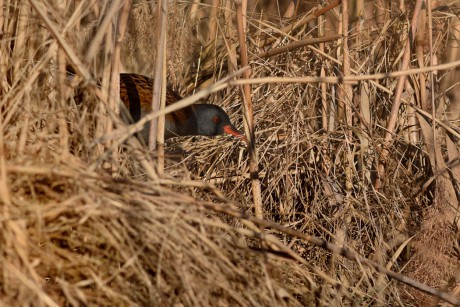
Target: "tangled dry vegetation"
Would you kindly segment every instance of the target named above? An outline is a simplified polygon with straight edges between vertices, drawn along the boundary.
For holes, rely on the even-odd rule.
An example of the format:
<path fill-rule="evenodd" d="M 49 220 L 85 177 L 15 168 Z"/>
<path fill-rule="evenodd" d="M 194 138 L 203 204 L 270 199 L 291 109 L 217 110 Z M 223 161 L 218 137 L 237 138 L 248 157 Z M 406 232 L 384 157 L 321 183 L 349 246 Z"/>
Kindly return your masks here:
<path fill-rule="evenodd" d="M 132 1 L 125 31 L 120 1 L 11 1 L 1 1 L 0 170 L 0 268 L 0 301 L 6 305 L 32 305 L 36 306 L 81 305 L 269 306 L 342 305 L 422 305 L 446 302 L 460 305 L 459 148 L 460 93 L 458 87 L 460 1 L 365 1 L 301 1 L 297 7 L 290 1 L 262 1 L 256 6 L 250 1 L 246 20 L 247 56 L 251 69 L 251 93 L 257 154 L 256 169 L 251 165 L 247 147 L 233 139 L 192 137 L 167 141 L 165 175 L 157 174 L 157 157 L 133 137 L 123 142 L 95 142 L 103 136 L 124 128 L 110 94 L 110 74 L 117 70 L 153 75 L 160 33 L 158 23 L 159 10 L 155 2 Z M 166 69 L 170 85 L 187 97 L 239 69 L 244 49 L 238 36 L 236 1 L 173 1 L 168 8 L 167 53 Z M 206 101 L 223 106 L 242 130 L 242 86 L 231 80 L 224 89 L 207 96 Z M 253 217 L 259 185 L 263 220 Z M 77 79 L 68 81 L 65 70 L 68 63 L 77 67 Z M 73 97 L 82 88 L 86 94 L 81 105 Z M 126 33 L 119 45 L 119 33 Z"/>

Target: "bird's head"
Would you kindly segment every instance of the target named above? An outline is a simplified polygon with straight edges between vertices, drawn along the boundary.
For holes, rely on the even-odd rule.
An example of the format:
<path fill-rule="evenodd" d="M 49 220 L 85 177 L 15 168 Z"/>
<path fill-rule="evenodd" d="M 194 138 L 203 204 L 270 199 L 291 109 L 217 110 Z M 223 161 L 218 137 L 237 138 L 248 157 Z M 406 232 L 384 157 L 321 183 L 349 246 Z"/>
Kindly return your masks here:
<path fill-rule="evenodd" d="M 229 134 L 241 139 L 246 142 L 247 142 L 246 136 L 242 133 L 237 130 L 231 122 L 229 117 L 225 111 L 218 106 L 209 104 L 198 104 L 194 106 L 196 118 L 198 134 L 208 136 L 213 136 L 225 134 Z"/>

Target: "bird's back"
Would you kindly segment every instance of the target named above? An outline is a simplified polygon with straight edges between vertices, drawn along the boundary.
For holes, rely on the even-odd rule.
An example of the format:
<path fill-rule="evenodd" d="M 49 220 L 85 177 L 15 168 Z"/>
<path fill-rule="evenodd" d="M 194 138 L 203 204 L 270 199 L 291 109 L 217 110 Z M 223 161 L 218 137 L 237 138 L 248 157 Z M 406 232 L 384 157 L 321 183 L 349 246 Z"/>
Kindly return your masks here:
<path fill-rule="evenodd" d="M 123 73 L 120 76 L 120 97 L 135 122 L 147 114 L 151 112 L 152 108 L 153 86 L 153 79 L 139 74 Z M 176 136 L 186 135 L 186 132 L 182 131 L 181 126 L 177 123 L 185 123 L 186 121 L 190 121 L 194 114 L 192 106 L 170 113 L 165 116 L 165 139 Z M 167 88 L 166 97 L 166 105 L 170 105 L 183 98 L 169 88 Z M 145 126 L 143 133 L 144 139 L 148 139 L 149 129 L 149 125 Z"/>

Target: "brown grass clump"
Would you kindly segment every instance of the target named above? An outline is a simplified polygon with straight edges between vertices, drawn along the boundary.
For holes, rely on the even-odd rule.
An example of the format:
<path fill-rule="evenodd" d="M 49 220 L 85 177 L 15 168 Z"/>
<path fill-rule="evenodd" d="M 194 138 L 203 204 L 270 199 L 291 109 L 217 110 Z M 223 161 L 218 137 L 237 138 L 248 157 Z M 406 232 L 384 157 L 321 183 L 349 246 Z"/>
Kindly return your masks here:
<path fill-rule="evenodd" d="M 125 23 L 121 1 L 9 1 L 0 18 L 0 76 L 0 198 L 2 231 L 0 235 L 0 302 L 6 305 L 138 305 L 199 306 L 412 305 L 442 302 L 458 304 L 459 234 L 459 135 L 458 54 L 458 2 L 441 1 L 355 1 L 297 2 L 249 1 L 246 17 L 237 13 L 239 1 L 207 1 L 173 2 L 168 7 L 168 29 L 158 27 L 161 11 L 155 2 L 132 1 Z M 158 48 L 166 44 L 165 66 L 169 84 L 187 96 L 206 88 L 241 68 L 241 60 L 247 58 L 251 68 L 250 78 L 244 74 L 225 83 L 222 90 L 207 95 L 206 101 L 223 106 L 240 129 L 254 130 L 249 148 L 231 138 L 192 137 L 167 141 L 164 175 L 160 151 L 152 153 L 133 136 L 129 137 L 120 119 L 116 85 L 119 70 L 153 75 Z M 76 69 L 76 78 L 69 80 L 65 71 L 69 63 Z M 167 30 L 166 40 L 160 40 L 162 30 Z"/>
<path fill-rule="evenodd" d="M 58 157 L 48 156 L 38 165 L 26 165 L 16 164 L 16 159 L 9 159 L 8 167 L 11 204 L 5 208 L 9 218 L 2 236 L 3 245 L 8 248 L 2 256 L 3 269 L 2 290 L 3 303 L 14 305 L 16 301 L 32 305 L 38 300 L 46 304 L 99 305 L 149 305 L 153 303 L 172 305 L 179 303 L 187 305 L 248 304 L 252 301 L 267 305 L 308 301 L 310 284 L 301 277 L 309 274 L 290 261 L 271 260 L 267 263 L 262 255 L 251 253 L 236 229 L 224 223 L 218 217 L 206 213 L 202 206 L 205 202 L 162 187 L 124 179 L 117 179 L 85 170 L 78 160 L 72 158 L 59 162 Z M 295 278 L 299 288 L 294 289 L 284 282 L 286 272 L 295 273 L 288 278 Z M 36 160 L 33 155 L 23 155 L 25 159 Z M 17 259 L 13 255 L 26 257 Z"/>

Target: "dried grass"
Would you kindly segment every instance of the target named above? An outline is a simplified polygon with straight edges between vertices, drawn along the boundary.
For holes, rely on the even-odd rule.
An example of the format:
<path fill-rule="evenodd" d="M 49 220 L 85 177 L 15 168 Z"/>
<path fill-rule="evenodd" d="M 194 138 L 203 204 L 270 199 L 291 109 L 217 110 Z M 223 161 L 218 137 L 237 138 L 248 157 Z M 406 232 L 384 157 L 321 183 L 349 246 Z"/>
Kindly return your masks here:
<path fill-rule="evenodd" d="M 315 236 L 344 248 L 341 253 L 276 227 L 263 226 L 235 212 L 254 213 L 247 148 L 232 139 L 195 137 L 168 141 L 165 177 L 158 177 L 154 168 L 156 158 L 133 137 L 119 148 L 93 142 L 106 132 L 123 126 L 117 114 L 105 105 L 109 86 L 98 88 L 90 75 L 101 76 L 111 61 L 107 35 L 96 46 L 97 51 L 87 53 L 108 9 L 103 2 L 82 0 L 79 13 L 78 2 L 58 5 L 51 1 L 38 2 L 68 46 L 58 44 L 56 37 L 30 4 L 35 1 L 10 1 L 10 7 L 4 8 L 0 60 L 0 195 L 2 230 L 0 237 L 0 301 L 7 305 L 178 305 L 193 306 L 264 305 L 402 305 L 433 302 L 433 298 L 392 281 L 348 253 L 356 253 L 376 263 L 449 293 L 457 286 L 451 282 L 459 262 L 458 211 L 458 117 L 454 117 L 456 82 L 437 87 L 441 80 L 459 80 L 440 71 L 421 80 L 420 74 L 408 75 L 391 143 L 385 142 L 386 125 L 391 114 L 396 83 L 395 77 L 353 83 L 353 101 L 344 102 L 337 83 L 275 82 L 256 84 L 251 86 L 264 218 L 301 234 Z M 278 8 L 251 5 L 247 19 L 248 52 L 253 78 L 340 76 L 344 49 L 339 39 L 317 45 L 299 46 L 276 55 L 264 53 L 268 50 L 323 34 L 327 37 L 339 34 L 338 7 L 326 10 L 320 26 L 316 15 L 290 32 L 290 26 L 310 15 L 316 3 L 306 2 L 282 19 L 287 3 Z M 207 86 L 231 72 L 236 62 L 238 46 L 233 1 L 197 1 L 170 4 L 168 34 L 168 71 L 170 83 L 184 93 Z M 410 20 L 414 6 L 398 7 L 396 1 L 378 6 L 371 1 L 365 5 L 360 22 L 351 23 L 348 50 L 351 75 L 369 75 L 397 71 L 408 39 L 406 17 Z M 123 70 L 152 75 L 155 56 L 156 6 L 134 0 L 121 55 Z M 433 43 L 418 38 L 410 69 L 419 67 L 415 59 L 426 61 L 422 66 L 433 66 L 433 58 L 442 63 L 446 51 L 453 62 L 451 49 L 455 16 L 460 4 L 438 1 L 426 23 L 425 39 L 433 28 Z M 227 109 L 237 126 L 242 128 L 242 105 L 238 86 L 230 86 L 206 99 Z M 84 92 L 82 105 L 74 101 L 76 83 L 65 80 L 62 61 L 76 65 Z M 353 19 L 360 1 L 350 1 L 348 18 Z M 450 132 L 433 125 L 433 116 L 450 128 Z M 390 154 L 381 161 L 383 145 Z M 382 174 L 380 188 L 375 189 L 376 178 Z M 378 165 L 384 165 L 384 173 L 378 173 Z M 73 54 L 83 62 L 76 64 Z"/>

